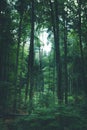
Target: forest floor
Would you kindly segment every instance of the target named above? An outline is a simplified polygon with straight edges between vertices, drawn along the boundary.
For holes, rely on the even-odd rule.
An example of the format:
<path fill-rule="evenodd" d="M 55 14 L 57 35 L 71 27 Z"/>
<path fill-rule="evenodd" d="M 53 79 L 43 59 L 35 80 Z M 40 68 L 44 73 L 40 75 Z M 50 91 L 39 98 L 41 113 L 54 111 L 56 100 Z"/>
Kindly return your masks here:
<path fill-rule="evenodd" d="M 58 108 L 48 109 L 45 108 L 39 109 L 34 112 L 30 115 L 16 116 L 14 118 L 10 117 L 12 118 L 6 118 L 0 119 L 0 130 L 87 130 L 87 107 L 86 105 L 84 106 L 77 107 L 73 106 L 73 107 L 71 106 Z"/>

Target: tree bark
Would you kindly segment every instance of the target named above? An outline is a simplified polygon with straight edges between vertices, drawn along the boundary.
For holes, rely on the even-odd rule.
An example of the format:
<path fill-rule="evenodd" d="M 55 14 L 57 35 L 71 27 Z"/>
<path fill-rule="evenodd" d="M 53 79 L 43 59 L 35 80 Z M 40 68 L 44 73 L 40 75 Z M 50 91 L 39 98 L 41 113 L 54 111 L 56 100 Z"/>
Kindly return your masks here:
<path fill-rule="evenodd" d="M 53 29 L 54 37 L 55 51 L 56 66 L 57 78 L 57 91 L 58 103 L 61 104 L 63 100 L 62 87 L 62 70 L 61 65 L 60 50 L 59 35 L 59 4 L 57 0 L 55 0 L 54 3 L 54 11 L 53 8 L 51 1 L 50 1 L 51 15 Z M 55 11 L 55 17 L 54 15 L 53 11 L 54 13 Z"/>
<path fill-rule="evenodd" d="M 34 83 L 34 19 L 35 21 L 34 14 L 34 0 L 32 0 L 31 5 L 31 29 L 30 44 L 29 49 L 28 64 L 28 71 L 27 80 L 26 93 L 26 97 L 27 99 L 28 89 L 29 87 L 29 113 L 31 113 L 33 108 L 33 97 Z"/>
<path fill-rule="evenodd" d="M 21 99 L 22 101 L 21 97 L 22 99 L 21 94 L 21 90 L 22 88 L 21 87 L 23 86 L 22 82 L 23 72 L 24 60 L 24 53 L 25 41 L 24 41 L 22 46 L 22 50 L 21 63 L 21 67 L 20 78 L 19 91 L 19 109 L 21 106 Z"/>
<path fill-rule="evenodd" d="M 17 104 L 17 85 L 18 73 L 19 59 L 20 48 L 21 36 L 21 32 L 22 30 L 21 29 L 22 25 L 23 15 L 20 15 L 19 27 L 18 32 L 18 39 L 17 48 L 16 61 L 15 74 L 15 80 L 14 85 L 15 85 L 14 98 L 13 111 L 16 112 Z"/>
<path fill-rule="evenodd" d="M 65 104 L 69 103 L 68 102 L 68 76 L 67 63 L 67 22 L 66 17 L 65 10 L 63 10 L 64 12 L 63 16 L 64 28 L 64 65 L 65 75 L 64 73 L 65 77 L 64 75 L 65 79 Z"/>
<path fill-rule="evenodd" d="M 84 89 L 85 95 L 86 97 L 87 95 L 87 90 L 86 86 L 87 88 L 86 82 L 86 78 L 85 69 L 84 56 L 83 50 L 82 39 L 82 29 L 81 20 L 82 22 L 81 17 L 81 5 L 82 1 L 80 0 L 78 0 L 78 11 L 79 21 L 79 25 L 77 26 L 79 26 L 78 30 L 79 34 L 79 44 L 80 48 L 81 60 L 81 65 L 82 79 Z"/>

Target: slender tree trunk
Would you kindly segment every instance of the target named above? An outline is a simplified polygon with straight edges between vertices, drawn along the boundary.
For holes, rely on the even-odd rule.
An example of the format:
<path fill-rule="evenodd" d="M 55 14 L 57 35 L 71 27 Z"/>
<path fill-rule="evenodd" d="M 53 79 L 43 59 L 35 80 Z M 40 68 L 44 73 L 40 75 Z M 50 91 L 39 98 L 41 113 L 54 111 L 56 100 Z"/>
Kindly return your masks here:
<path fill-rule="evenodd" d="M 21 106 L 21 102 L 22 98 L 21 100 L 22 96 L 21 98 L 21 92 L 22 82 L 23 72 L 24 60 L 24 52 L 25 42 L 23 42 L 22 49 L 21 64 L 21 70 L 20 75 L 20 79 L 19 92 L 19 109 Z"/>
<path fill-rule="evenodd" d="M 30 44 L 29 50 L 28 65 L 28 75 L 27 79 L 28 77 L 27 81 L 28 79 L 27 84 L 27 91 L 28 89 L 28 85 L 30 87 L 29 90 L 29 113 L 31 113 L 33 108 L 33 97 L 34 83 L 34 19 L 35 21 L 34 16 L 34 0 L 32 0 L 31 3 L 31 29 Z"/>
<path fill-rule="evenodd" d="M 55 98 L 55 91 L 56 87 L 55 89 L 56 85 L 55 86 L 56 83 L 56 79 L 55 81 L 56 76 L 55 69 L 56 71 L 55 62 L 55 52 L 53 52 L 53 94 Z"/>
<path fill-rule="evenodd" d="M 50 58 L 50 56 L 48 60 L 49 60 L 49 68 L 48 72 L 49 70 L 49 74 L 48 87 L 48 92 L 49 92 L 51 85 L 51 80 L 50 82 L 51 73 L 50 75 L 51 71 L 50 66 L 50 60 L 51 62 Z"/>
<path fill-rule="evenodd" d="M 79 35 L 79 43 L 80 47 L 81 61 L 81 65 L 82 79 L 83 85 L 85 94 L 87 97 L 87 88 L 85 87 L 87 87 L 86 83 L 85 70 L 84 56 L 83 50 L 82 39 L 82 30 L 81 25 L 82 27 L 81 23 L 82 19 L 81 21 L 81 5 L 82 1 L 80 0 L 78 0 L 78 8 L 79 22 L 79 26 L 78 24 L 79 28 L 78 27 Z"/>
<path fill-rule="evenodd" d="M 16 112 L 17 104 L 17 85 L 18 73 L 19 59 L 20 46 L 21 38 L 21 33 L 22 29 L 21 31 L 22 23 L 23 15 L 20 15 L 20 19 L 18 33 L 18 39 L 17 48 L 16 61 L 15 75 L 15 84 L 14 82 L 15 87 L 14 98 L 13 111 Z"/>
<path fill-rule="evenodd" d="M 65 14 L 65 10 L 63 15 L 65 16 L 63 16 L 64 28 L 64 65 L 65 75 L 64 73 L 65 77 L 65 104 L 69 103 L 68 102 L 68 76 L 67 63 L 67 22 Z"/>
<path fill-rule="evenodd" d="M 39 88 L 40 86 L 40 91 L 43 92 L 44 90 L 44 77 L 42 67 L 42 56 L 41 47 L 39 45 L 39 80 L 40 84 Z M 37 80 L 37 82 L 38 82 L 38 81 Z"/>
<path fill-rule="evenodd" d="M 53 30 L 54 35 L 55 49 L 55 54 L 56 64 L 57 78 L 57 95 L 59 104 L 61 104 L 63 100 L 62 87 L 62 70 L 61 66 L 60 51 L 59 36 L 59 4 L 57 0 L 55 0 L 54 5 L 54 10 L 53 10 L 53 6 L 50 0 L 51 15 Z M 54 12 L 55 12 L 55 17 L 54 15 L 53 11 Z"/>

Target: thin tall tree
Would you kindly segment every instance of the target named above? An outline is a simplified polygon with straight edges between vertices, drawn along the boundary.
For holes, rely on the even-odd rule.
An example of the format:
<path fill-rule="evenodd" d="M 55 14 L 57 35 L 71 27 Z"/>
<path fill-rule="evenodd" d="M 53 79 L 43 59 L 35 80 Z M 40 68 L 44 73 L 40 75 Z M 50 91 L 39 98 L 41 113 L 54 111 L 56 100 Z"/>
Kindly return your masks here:
<path fill-rule="evenodd" d="M 57 76 L 57 95 L 59 104 L 62 103 L 63 99 L 62 90 L 62 70 L 61 65 L 60 50 L 59 35 L 59 4 L 57 0 L 54 1 L 54 7 L 53 4 L 51 1 L 52 0 L 48 1 L 50 2 L 51 14 L 52 24 L 54 36 L 55 51 L 56 68 Z"/>
<path fill-rule="evenodd" d="M 32 0 L 31 3 L 31 27 L 30 42 L 29 50 L 28 63 L 28 69 L 27 80 L 26 93 L 25 97 L 26 95 L 25 102 L 27 99 L 28 89 L 29 87 L 29 113 L 33 112 L 32 111 L 33 103 L 33 97 L 34 83 L 34 32 L 35 20 L 35 16 L 34 11 L 35 13 L 34 7 L 35 9 L 34 2 L 35 4 L 34 0 Z"/>
<path fill-rule="evenodd" d="M 22 2 L 20 6 L 19 17 L 20 17 L 19 22 L 18 33 L 17 46 L 16 57 L 16 61 L 15 74 L 15 78 L 14 83 L 15 87 L 14 98 L 13 111 L 16 112 L 17 106 L 17 85 L 18 81 L 17 83 L 18 77 L 18 73 L 19 61 L 20 47 L 21 40 L 22 28 L 23 14 L 25 12 L 21 11 L 22 4 Z"/>
<path fill-rule="evenodd" d="M 64 67 L 65 75 L 64 73 L 65 77 L 64 75 L 65 79 L 65 104 L 69 103 L 68 102 L 68 76 L 67 63 L 67 22 L 66 13 L 64 8 L 65 8 L 63 4 L 63 17 L 64 31 Z"/>
<path fill-rule="evenodd" d="M 79 22 L 78 28 L 79 42 L 80 49 L 81 59 L 81 65 L 82 79 L 83 85 L 85 94 L 87 97 L 87 90 L 86 85 L 87 87 L 86 83 L 85 70 L 84 56 L 83 50 L 82 39 L 82 20 L 81 13 L 82 11 L 81 10 L 82 0 L 78 0 L 78 12 L 79 20 L 78 24 Z"/>

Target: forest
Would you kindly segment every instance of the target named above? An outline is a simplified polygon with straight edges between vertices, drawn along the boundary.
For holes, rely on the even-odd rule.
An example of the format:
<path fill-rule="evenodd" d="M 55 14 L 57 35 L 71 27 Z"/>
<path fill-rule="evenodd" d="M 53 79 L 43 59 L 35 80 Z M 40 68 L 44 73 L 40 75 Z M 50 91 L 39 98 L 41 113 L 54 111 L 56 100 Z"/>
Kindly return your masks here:
<path fill-rule="evenodd" d="M 87 130 L 87 0 L 0 0 L 0 130 Z"/>

